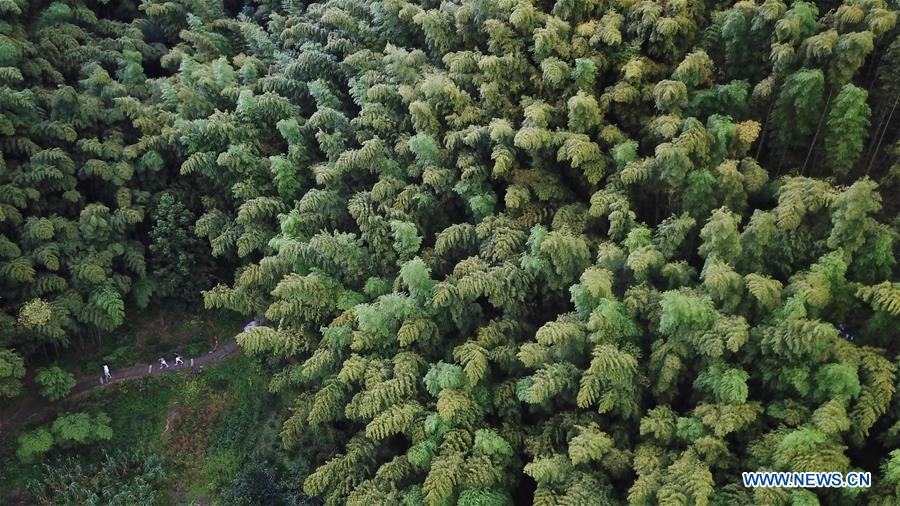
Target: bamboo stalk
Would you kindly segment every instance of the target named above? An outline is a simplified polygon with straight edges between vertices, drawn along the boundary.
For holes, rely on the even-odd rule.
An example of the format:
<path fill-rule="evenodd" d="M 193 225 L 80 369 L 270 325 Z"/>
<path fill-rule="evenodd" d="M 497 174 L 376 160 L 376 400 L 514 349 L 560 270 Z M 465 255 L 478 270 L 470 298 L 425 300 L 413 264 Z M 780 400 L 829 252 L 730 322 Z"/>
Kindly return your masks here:
<path fill-rule="evenodd" d="M 822 112 L 818 126 L 813 138 L 803 165 L 801 170 L 801 174 L 805 176 L 805 172 L 807 164 L 813 151 L 818 137 L 825 119 L 831 99 L 833 94 L 834 88 L 832 87 L 830 91 Z"/>
<path fill-rule="evenodd" d="M 897 106 L 898 102 L 900 102 L 900 90 L 898 93 L 887 119 L 885 126 L 882 132 L 879 140 L 873 152 L 866 170 L 866 174 L 868 177 L 873 163 L 877 156 L 877 154 L 890 126 L 893 115 Z"/>

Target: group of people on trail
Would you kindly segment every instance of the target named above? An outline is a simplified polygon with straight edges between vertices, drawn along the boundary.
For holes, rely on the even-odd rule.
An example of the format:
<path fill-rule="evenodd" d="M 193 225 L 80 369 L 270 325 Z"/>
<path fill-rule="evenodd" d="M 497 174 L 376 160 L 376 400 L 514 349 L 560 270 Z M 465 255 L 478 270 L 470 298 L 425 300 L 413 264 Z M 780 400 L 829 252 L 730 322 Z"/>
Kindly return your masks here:
<path fill-rule="evenodd" d="M 166 368 L 170 368 L 170 366 L 167 362 L 163 356 L 159 358 L 160 365 L 159 367 L 160 371 Z M 185 364 L 180 354 L 175 353 L 175 360 L 174 364 L 177 368 L 177 366 Z M 194 360 L 192 357 L 190 360 L 190 367 L 193 368 L 194 364 Z M 203 366 L 202 363 L 199 367 L 199 372 L 203 372 Z M 148 373 L 152 373 L 152 365 L 148 368 Z"/>
<path fill-rule="evenodd" d="M 170 367 L 164 357 L 160 357 L 159 359 L 160 365 L 160 369 L 166 368 Z M 175 365 L 183 365 L 184 363 L 182 357 L 177 353 L 175 353 Z"/>
<path fill-rule="evenodd" d="M 103 364 L 103 375 L 101 378 L 101 384 L 108 383 L 112 378 L 112 376 L 108 364 Z M 159 359 L 160 367 L 159 365 L 160 370 L 171 367 L 170 366 L 164 357 L 160 357 Z M 175 360 L 174 365 L 176 366 L 185 364 L 181 355 L 175 352 Z M 152 364 L 148 366 L 147 374 L 152 374 Z M 194 364 L 194 359 L 191 358 L 190 365 L 192 368 Z M 200 371 L 202 372 L 203 367 L 201 364 Z"/>
<path fill-rule="evenodd" d="M 108 364 L 103 364 L 103 374 L 101 377 L 101 384 L 108 383 L 112 378 L 112 376 Z M 259 320 L 254 319 L 247 323 L 244 327 L 245 332 L 262 324 Z M 160 371 L 171 367 L 164 357 L 159 357 L 159 367 Z M 185 365 L 185 363 L 181 355 L 175 352 L 175 357 L 174 366 Z M 217 350 L 219 344 L 218 339 L 218 335 L 215 335 L 215 341 L 214 346 L 208 353 L 212 353 Z M 147 374 L 152 374 L 153 367 L 152 364 L 148 366 Z M 192 369 L 194 365 L 194 361 L 193 357 L 190 361 L 190 366 Z M 202 373 L 203 369 L 203 365 L 201 364 L 198 371 Z"/>

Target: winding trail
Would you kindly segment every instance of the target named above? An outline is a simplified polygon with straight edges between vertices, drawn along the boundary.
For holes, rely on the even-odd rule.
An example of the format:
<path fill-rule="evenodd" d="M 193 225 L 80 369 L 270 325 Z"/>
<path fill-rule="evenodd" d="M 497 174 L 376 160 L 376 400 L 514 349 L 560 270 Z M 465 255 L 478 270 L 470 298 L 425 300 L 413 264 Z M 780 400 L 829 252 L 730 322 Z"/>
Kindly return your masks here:
<path fill-rule="evenodd" d="M 112 378 L 108 382 L 100 383 L 101 375 L 79 377 L 70 394 L 59 400 L 51 402 L 38 395 L 33 395 L 19 405 L 15 411 L 0 410 L 0 433 L 4 432 L 19 426 L 26 421 L 36 415 L 43 414 L 65 402 L 76 398 L 95 388 L 105 387 L 117 383 L 153 375 L 172 372 L 177 372 L 191 369 L 191 359 L 184 356 L 185 364 L 176 366 L 170 363 L 170 367 L 160 371 L 158 362 L 135 365 L 129 368 L 111 371 Z M 194 358 L 194 369 L 204 365 L 217 363 L 240 349 L 235 340 L 231 339 L 215 350 Z"/>

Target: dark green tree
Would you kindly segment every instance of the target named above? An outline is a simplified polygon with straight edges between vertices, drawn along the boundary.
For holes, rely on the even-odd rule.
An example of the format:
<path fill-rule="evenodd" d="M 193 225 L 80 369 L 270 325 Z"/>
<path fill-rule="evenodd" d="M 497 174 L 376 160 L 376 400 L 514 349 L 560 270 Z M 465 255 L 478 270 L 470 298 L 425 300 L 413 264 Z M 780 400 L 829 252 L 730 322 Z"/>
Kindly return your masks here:
<path fill-rule="evenodd" d="M 167 192 L 161 195 L 153 213 L 153 226 L 150 232 L 150 272 L 159 297 L 184 303 L 195 301 L 200 291 L 209 286 L 209 273 L 204 256 L 208 255 L 208 251 L 194 233 L 195 218 L 191 211 L 171 193 Z"/>

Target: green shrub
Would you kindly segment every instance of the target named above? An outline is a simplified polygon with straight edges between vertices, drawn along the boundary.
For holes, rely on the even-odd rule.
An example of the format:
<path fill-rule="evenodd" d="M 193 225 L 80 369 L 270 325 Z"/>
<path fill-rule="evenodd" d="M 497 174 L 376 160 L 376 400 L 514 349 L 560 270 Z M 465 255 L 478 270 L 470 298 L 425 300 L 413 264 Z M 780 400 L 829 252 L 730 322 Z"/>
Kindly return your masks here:
<path fill-rule="evenodd" d="M 207 454 L 206 460 L 202 472 L 203 482 L 207 484 L 208 491 L 213 492 L 221 490 L 226 486 L 237 473 L 241 465 L 241 456 L 237 451 L 231 450 L 218 450 Z"/>
<path fill-rule="evenodd" d="M 51 450 L 54 444 L 54 440 L 52 432 L 45 427 L 41 427 L 21 434 L 18 439 L 18 448 L 16 452 L 17 457 L 24 463 L 34 462 Z"/>
<path fill-rule="evenodd" d="M 228 489 L 223 493 L 223 497 L 227 499 L 229 503 L 238 506 L 261 504 L 273 504 L 279 493 L 277 478 L 265 462 L 253 461 L 246 464 L 241 468 L 229 485 Z"/>
<path fill-rule="evenodd" d="M 76 383 L 75 376 L 69 373 L 56 365 L 51 367 L 38 369 L 35 374 L 35 382 L 39 385 L 42 395 L 50 401 L 55 401 L 64 397 L 72 390 Z"/>
<path fill-rule="evenodd" d="M 24 362 L 22 358 L 11 350 L 0 349 L 0 397 L 16 397 L 21 391 L 21 380 L 25 374 Z"/>
<path fill-rule="evenodd" d="M 286 470 L 271 465 L 263 460 L 250 460 L 238 472 L 221 496 L 226 504 L 237 506 L 268 505 L 303 506 L 313 506 L 322 504 L 320 499 L 305 495 L 296 485 L 308 474 L 308 470 L 304 469 L 293 468 Z"/>
<path fill-rule="evenodd" d="M 101 412 L 94 414 L 80 412 L 78 413 L 65 413 L 60 415 L 48 426 L 44 426 L 22 434 L 18 439 L 18 448 L 16 453 L 22 462 L 32 462 L 50 451 L 54 446 L 62 448 L 69 448 L 112 439 L 113 432 L 109 425 L 111 420 L 105 413 Z"/>
<path fill-rule="evenodd" d="M 64 448 L 87 444 L 111 439 L 113 434 L 110 424 L 111 420 L 105 413 L 100 412 L 93 415 L 86 413 L 68 413 L 60 415 L 51 425 L 51 429 L 59 445 Z"/>

